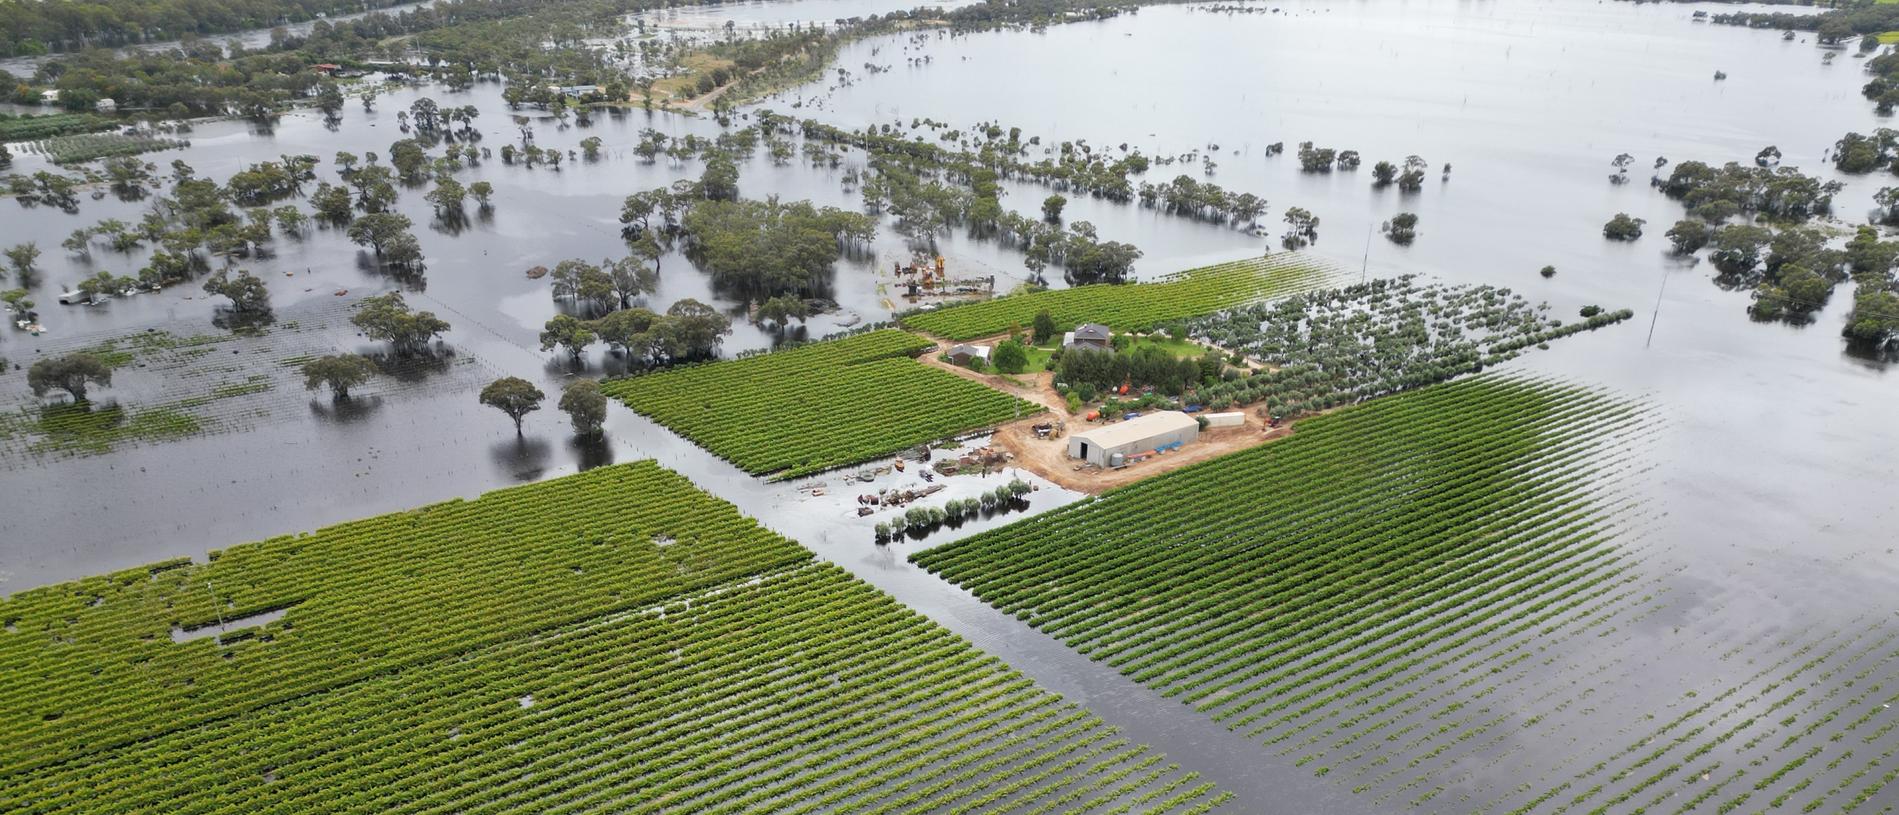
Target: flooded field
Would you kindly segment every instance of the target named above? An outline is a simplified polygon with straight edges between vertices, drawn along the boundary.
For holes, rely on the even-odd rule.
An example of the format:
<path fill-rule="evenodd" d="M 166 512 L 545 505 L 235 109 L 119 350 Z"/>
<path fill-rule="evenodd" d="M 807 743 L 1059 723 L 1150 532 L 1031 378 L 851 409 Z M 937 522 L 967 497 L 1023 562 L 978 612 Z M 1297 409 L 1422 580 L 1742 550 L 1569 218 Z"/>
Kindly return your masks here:
<path fill-rule="evenodd" d="M 1849 353 L 1838 334 L 1852 296 L 1844 286 L 1807 327 L 1750 320 L 1747 292 L 1717 287 L 1712 269 L 1670 255 L 1661 233 L 1683 210 L 1645 183 L 1652 158 L 1748 163 L 1763 146 L 1778 145 L 1783 165 L 1846 184 L 1833 207 L 1842 224 L 1863 223 L 1884 176 L 1837 176 L 1822 156 L 1845 131 L 1880 128 L 1850 53 L 1826 63 L 1810 38 L 1691 22 L 1697 4 L 1429 2 L 1393 5 L 1317 2 L 1149 7 L 1113 21 L 960 36 L 933 32 L 876 38 L 845 47 L 831 76 L 764 102 L 761 107 L 846 128 L 888 124 L 931 141 L 939 133 L 912 120 L 1022 128 L 1026 137 L 1184 159 L 1148 170 L 1151 183 L 1183 174 L 1267 198 L 1269 232 L 1289 206 L 1320 216 L 1314 255 L 1362 274 L 1508 287 L 1568 318 L 1585 305 L 1635 310 L 1635 318 L 1506 364 L 1507 372 L 1595 387 L 1653 411 L 1650 428 L 1621 450 L 1639 479 L 1612 515 L 1648 601 L 1613 627 L 1620 639 L 1565 667 L 1598 670 L 1597 688 L 1563 691 L 1599 723 L 1563 745 L 1500 742 L 1484 749 L 1530 753 L 1522 790 L 1480 772 L 1457 779 L 1460 812 L 1499 798 L 1521 806 L 1564 784 L 1564 802 L 1598 782 L 1581 756 L 1607 757 L 1658 737 L 1650 730 L 1714 697 L 1733 709 L 1776 677 L 1825 652 L 1851 667 L 1806 673 L 1815 699 L 1832 698 L 1854 677 L 1887 676 L 1899 509 L 1890 492 L 1899 470 L 1891 361 Z M 598 136 L 601 158 L 530 169 L 491 159 L 456 176 L 495 185 L 494 210 L 458 226 L 438 222 L 419 189 L 405 189 L 397 208 L 414 219 L 428 267 L 421 281 L 389 278 L 336 228 L 273 241 L 273 257 L 241 263 L 268 282 L 279 323 L 261 342 L 279 355 L 372 349 L 336 312 L 362 296 L 396 288 L 453 324 L 443 341 L 461 368 L 419 386 L 365 392 L 362 409 L 341 413 L 290 377 L 273 378 L 259 418 L 108 450 L 36 455 L 23 437 L 0 442 L 0 594 L 549 477 L 649 457 L 835 562 L 1238 795 L 1240 811 L 1376 811 L 1406 803 L 1439 781 L 1377 803 L 1350 790 L 1382 774 L 1327 779 L 1080 654 L 906 561 L 907 555 L 1026 517 L 1001 513 L 879 548 L 854 496 L 923 483 L 913 470 L 854 482 L 855 470 L 772 484 L 744 474 L 645 418 L 614 406 L 603 445 L 577 445 L 552 406 L 528 417 L 522 437 L 474 397 L 479 380 L 515 374 L 553 393 L 573 376 L 612 373 L 622 364 L 595 348 L 579 368 L 539 348 L 539 329 L 559 308 L 531 266 L 626 255 L 617 215 L 624 195 L 700 175 L 701 161 L 644 161 L 633 153 L 643 128 L 712 137 L 722 130 L 712 119 L 630 111 L 579 124 L 529 112 L 537 145 L 567 150 Z M 212 302 L 193 284 L 84 307 L 55 304 L 57 293 L 99 270 L 134 274 L 150 250 L 66 254 L 58 239 L 107 217 L 135 223 L 150 203 L 82 195 L 77 214 L 0 200 L 0 245 L 38 241 L 43 337 L 4 328 L 0 355 L 12 361 L 160 329 L 182 337 L 215 333 Z M 197 124 L 187 148 L 143 155 L 164 173 L 175 158 L 220 181 L 251 163 L 304 152 L 323 158 L 319 177 L 334 178 L 333 153 L 383 151 L 403 135 L 395 115 L 420 96 L 481 109 L 479 145 L 496 151 L 519 136 L 494 84 L 463 92 L 390 86 L 368 114 L 353 98 L 333 130 L 314 111 L 289 114 L 268 129 L 233 120 Z M 1065 215 L 1142 249 L 1138 278 L 1261 254 L 1276 240 L 1074 194 Z M 828 293 L 839 308 L 810 320 L 804 337 L 885 320 L 904 306 L 885 270 L 912 253 L 885 223 L 871 252 L 841 261 Z M 829 1 L 676 9 L 647 17 L 662 28 L 707 31 L 823 21 L 896 9 L 892 3 Z M 772 162 L 763 152 L 741 164 L 741 194 L 859 207 L 843 178 L 864 156 L 848 151 L 839 167 Z M 958 276 L 995 275 L 1002 290 L 1028 277 L 1019 252 L 956 232 L 937 247 Z M 738 306 L 676 252 L 663 258 L 654 310 L 689 296 L 735 313 Z M 190 397 L 161 376 L 126 375 L 103 393 L 134 409 Z M 1368 165 L 1415 154 L 1431 166 L 1420 193 L 1372 189 Z M 1366 169 L 1302 174 L 1292 151 L 1302 141 L 1363 153 Z M 951 477 L 930 505 L 996 488 L 1018 473 Z M 1618 211 L 1648 220 L 1649 235 L 1631 244 L 1603 240 L 1601 224 Z M 782 338 L 737 318 L 724 353 L 767 348 Z M 1004 208 L 1033 215 L 1048 188 L 1004 180 Z M 1419 215 L 1417 240 L 1401 247 L 1374 233 L 1400 210 Z M 1025 474 L 1032 513 L 1081 497 Z M 1827 769 L 1824 784 L 1844 783 L 1891 738 Z M 1635 155 L 1634 184 L 1610 184 L 1611 158 Z M 15 150 L 14 173 L 48 168 L 43 159 Z M 1647 800 L 1579 803 L 1624 812 Z M 1523 684 L 1569 676 L 1547 667 Z"/>

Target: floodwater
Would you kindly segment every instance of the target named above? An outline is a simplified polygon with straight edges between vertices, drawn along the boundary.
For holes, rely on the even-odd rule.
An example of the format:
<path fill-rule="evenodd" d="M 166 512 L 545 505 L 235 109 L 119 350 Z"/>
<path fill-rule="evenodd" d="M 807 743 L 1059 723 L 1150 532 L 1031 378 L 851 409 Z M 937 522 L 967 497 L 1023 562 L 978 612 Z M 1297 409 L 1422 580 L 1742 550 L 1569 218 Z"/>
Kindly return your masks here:
<path fill-rule="evenodd" d="M 1810 327 L 1752 323 L 1745 294 L 1716 288 L 1709 269 L 1670 258 L 1662 234 L 1681 209 L 1641 183 L 1650 158 L 1746 161 L 1769 143 L 1785 152 L 1782 164 L 1833 177 L 1819 157 L 1840 134 L 1882 125 L 1859 94 L 1859 62 L 1844 52 L 1829 66 L 1813 43 L 1689 21 L 1695 5 L 1423 1 L 1402 4 L 1274 3 L 1283 13 L 1224 14 L 1201 7 L 1152 7 L 1122 19 L 1023 32 L 885 37 L 845 49 L 848 87 L 827 78 L 765 105 L 847 127 L 928 117 L 966 127 L 991 120 L 1044 138 L 1136 147 L 1152 157 L 1218 149 L 1212 177 L 1196 161 L 1153 167 L 1148 181 L 1186 174 L 1270 199 L 1269 225 L 1290 205 L 1322 217 L 1316 254 L 1352 269 L 1508 286 L 1567 314 L 1586 304 L 1635 309 L 1637 320 L 1561 341 L 1506 367 L 1605 387 L 1653 406 L 1660 430 L 1634 443 L 1643 468 L 1637 525 L 1650 565 L 1672 606 L 1662 619 L 1698 638 L 1753 640 L 1794 627 L 1884 618 L 1899 578 L 1891 489 L 1899 464 L 1894 375 L 1885 363 L 1848 354 L 1837 335 L 1851 296 L 1844 286 Z M 425 392 L 384 399 L 366 419 L 339 417 L 312 398 L 309 418 L 0 471 L 0 593 L 451 498 L 609 462 L 652 457 L 904 601 L 1241 796 L 1240 810 L 1355 811 L 1369 805 L 1299 769 L 1265 765 L 1240 737 L 1090 661 L 906 563 L 908 552 L 1024 516 L 1014 512 L 880 548 L 854 510 L 856 493 L 919 483 L 914 473 L 853 487 L 841 473 L 772 485 L 747 476 L 646 420 L 615 407 L 605 448 L 576 447 L 552 407 L 530 416 L 522 438 L 471 392 Z M 528 266 L 623 255 L 616 214 L 623 195 L 698 174 L 699 165 L 644 164 L 630 153 L 640 128 L 714 135 L 713 121 L 630 112 L 578 128 L 537 117 L 536 143 L 570 148 L 589 135 L 606 143 L 601 160 L 530 170 L 492 160 L 458 177 L 494 183 L 496 209 L 458 232 L 434 224 L 419 190 L 406 191 L 399 208 L 415 220 L 429 270 L 409 299 L 455 324 L 446 341 L 488 370 L 531 378 L 552 394 L 574 371 L 538 349 L 538 328 L 557 309 Z M 16 362 L 73 339 L 211 319 L 212 304 L 190 285 L 87 309 L 51 304 L 58 289 L 96 268 L 132 273 L 144 260 L 95 247 L 90 260 L 65 257 L 56 243 L 73 229 L 111 216 L 134 222 L 146 204 L 84 199 L 79 216 L 0 201 L 0 244 L 38 240 L 46 279 L 37 292 L 49 337 L 6 331 L 0 354 Z M 267 133 L 239 121 L 200 124 L 188 149 L 147 155 L 162 168 L 175 157 L 216 178 L 278 154 L 330 154 L 385 150 L 400 134 L 394 114 L 419 95 L 482 108 L 483 146 L 496 150 L 517 136 L 493 85 L 466 92 L 386 91 L 371 115 L 352 102 L 335 132 L 310 113 L 287 116 Z M 1262 251 L 1263 239 L 1138 208 L 1077 199 L 1066 214 L 1145 250 L 1137 269 L 1148 276 Z M 275 259 L 253 263 L 285 314 L 400 285 L 365 266 L 358 250 L 333 229 L 277 242 Z M 909 253 L 888 233 L 870 256 L 841 262 L 832 294 L 841 310 L 812 320 L 812 336 L 889 316 L 877 273 Z M 1724 679 L 1651 624 L 1633 635 L 1656 654 L 1650 671 L 1622 675 L 1631 717 L 1664 695 Z M 888 9 L 884 3 L 831 1 L 667 11 L 664 23 L 689 28 L 823 20 Z M 742 192 L 853 206 L 838 169 L 772 165 L 762 152 L 743 166 Z M 1018 255 L 955 235 L 940 244 L 956 273 L 1021 278 Z M 1370 189 L 1369 164 L 1416 153 L 1435 170 L 1417 195 Z M 664 260 L 656 308 L 688 296 L 732 308 L 677 254 Z M 1293 145 L 1305 141 L 1364 154 L 1364 170 L 1315 176 L 1298 173 Z M 1647 219 L 1649 235 L 1630 245 L 1602 240 L 1600 224 L 1619 210 Z M 1420 214 L 1419 239 L 1403 249 L 1369 233 L 1399 210 Z M 1858 222 L 1881 178 L 1848 179 L 1835 210 Z M 1007 481 L 1007 474 L 951 479 L 929 506 Z M 738 320 L 726 351 L 768 347 L 775 338 Z M 1047 190 L 1010 183 L 1004 205 L 1033 213 Z M 1611 186 L 1609 159 L 1622 151 L 1637 156 L 1636 183 Z M 1042 482 L 1031 503 L 1042 509 L 1077 498 Z M 338 351 L 370 347 L 343 325 L 329 335 Z M 613 365 L 597 348 L 581 373 L 597 375 Z M 14 171 L 39 169 L 37 157 L 19 156 Z"/>
<path fill-rule="evenodd" d="M 922 6 L 951 9 L 973 4 L 977 0 L 952 0 L 923 4 L 896 0 L 747 0 L 709 5 L 682 5 L 635 14 L 632 19 L 643 20 L 664 30 L 699 31 L 722 31 L 729 22 L 735 32 L 792 26 L 830 25 L 842 20 L 865 18 Z"/>

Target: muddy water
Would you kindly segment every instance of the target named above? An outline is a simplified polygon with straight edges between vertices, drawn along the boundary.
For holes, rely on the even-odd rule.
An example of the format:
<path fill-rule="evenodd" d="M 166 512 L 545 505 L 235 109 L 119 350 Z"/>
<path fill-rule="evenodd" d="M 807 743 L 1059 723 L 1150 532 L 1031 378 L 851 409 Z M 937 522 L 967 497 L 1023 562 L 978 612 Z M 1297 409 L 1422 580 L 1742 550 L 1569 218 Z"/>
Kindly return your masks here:
<path fill-rule="evenodd" d="M 991 120 L 1049 138 L 1137 146 L 1152 156 L 1220 146 L 1214 182 L 1271 199 L 1270 223 L 1288 206 L 1304 206 L 1323 217 L 1316 253 L 1347 266 L 1514 287 L 1567 313 L 1588 303 L 1636 309 L 1637 321 L 1571 338 L 1508 367 L 1601 385 L 1650 402 L 1666 421 L 1641 447 L 1647 464 L 1644 538 L 1677 606 L 1655 620 L 1721 627 L 1736 637 L 1865 617 L 1898 583 L 1890 492 L 1899 446 L 1887 365 L 1845 354 L 1837 335 L 1851 293 L 1845 288 L 1808 328 L 1753 324 L 1745 315 L 1746 295 L 1716 289 L 1706 269 L 1669 259 L 1660 234 L 1680 211 L 1640 182 L 1616 188 L 1605 180 L 1613 154 L 1744 161 L 1770 142 L 1809 171 L 1841 131 L 1879 126 L 1858 92 L 1857 62 L 1844 54 L 1828 67 L 1812 44 L 1689 22 L 1690 5 L 1425 3 L 1279 5 L 1289 13 L 1228 15 L 1191 8 L 1148 8 L 1133 18 L 1027 32 L 865 42 L 842 55 L 855 83 L 834 91 L 821 82 L 768 103 L 778 110 L 852 126 L 926 116 L 964 126 Z M 1265 766 L 1238 738 L 907 565 L 907 552 L 1022 516 L 1008 514 L 878 549 L 842 475 L 766 485 L 616 406 L 606 448 L 577 447 L 552 408 L 531 415 L 521 438 L 470 392 L 389 398 L 364 416 L 340 416 L 313 399 L 308 419 L 0 473 L 0 593 L 451 498 L 609 462 L 651 456 L 890 593 L 1240 795 L 1244 812 L 1287 800 L 1295 811 L 1348 811 L 1366 804 L 1288 767 Z M 426 284 L 410 298 L 456 325 L 447 341 L 495 372 L 529 377 L 551 393 L 569 377 L 611 367 L 597 349 L 579 372 L 539 351 L 536 333 L 556 307 L 525 267 L 624 254 L 615 217 L 624 194 L 698 174 L 698 165 L 643 164 L 629 153 L 641 127 L 713 135 L 712 121 L 628 114 L 584 128 L 537 120 L 537 143 L 571 147 L 590 134 L 607 143 L 601 161 L 532 171 L 491 161 L 460 176 L 495 184 L 497 209 L 458 232 L 434 226 L 419 189 L 403 194 L 429 262 Z M 85 309 L 51 304 L 58 288 L 97 268 L 131 273 L 144 259 L 95 249 L 90 260 L 63 257 L 58 238 L 107 216 L 133 221 L 147 204 L 85 199 L 79 217 L 0 201 L 0 243 L 39 240 L 47 280 L 36 293 L 52 335 L 40 341 L 8 330 L 0 354 L 19 362 L 53 341 L 210 318 L 212 304 L 190 286 Z M 336 131 L 301 113 L 264 132 L 233 121 L 199 126 L 191 148 L 148 156 L 162 167 L 178 157 L 220 180 L 248 163 L 306 151 L 326 158 L 337 150 L 384 152 L 400 136 L 393 113 L 424 92 L 393 90 L 367 115 L 353 103 Z M 1258 253 L 1262 239 L 1141 209 L 1077 199 L 1067 213 L 1145 250 L 1144 275 Z M 268 279 L 280 310 L 396 287 L 335 230 L 277 242 L 275 259 L 247 264 Z M 1291 155 L 1265 157 L 1265 144 L 1307 140 L 1394 162 L 1413 152 L 1454 172 L 1411 198 L 1369 190 L 1368 171 L 1301 176 Z M 887 233 L 871 256 L 841 263 L 834 292 L 842 310 L 812 321 L 813 334 L 888 316 L 876 273 L 907 252 Z M 773 166 L 762 155 L 743 166 L 743 192 L 850 205 L 839 170 Z M 1019 276 L 1020 259 L 991 245 L 951 236 L 941 246 L 956 270 Z M 517 137 L 492 85 L 463 94 L 425 92 L 445 104 L 476 104 L 490 150 Z M 677 255 L 664 259 L 656 308 L 689 296 L 731 308 Z M 1401 209 L 1419 213 L 1421 238 L 1404 250 L 1366 233 Z M 1617 210 L 1649 219 L 1649 236 L 1629 246 L 1601 240 L 1599 225 Z M 1719 668 L 1656 656 L 1655 673 L 1685 686 L 1716 679 Z M 736 8 L 738 25 L 800 19 L 802 4 Z M 1837 206 L 1848 218 L 1868 207 L 1879 179 L 1851 179 Z M 928 505 L 1001 484 L 1009 475 L 955 480 Z M 767 347 L 775 338 L 740 322 L 726 350 Z M 1032 213 L 1046 190 L 1009 184 L 1008 207 Z M 1665 655 L 1673 641 L 1657 621 L 1635 633 Z M 1051 507 L 1077 497 L 1041 483 L 1032 503 Z M 1202 174 L 1197 163 L 1155 167 L 1150 180 Z M 333 336 L 340 351 L 369 345 L 342 327 Z M 917 477 L 888 474 L 868 487 L 913 486 Z M 1674 688 L 1627 693 L 1642 708 Z M 1561 269 L 1553 281 L 1534 274 L 1546 262 Z M 873 76 L 857 68 L 868 61 L 893 68 Z"/>

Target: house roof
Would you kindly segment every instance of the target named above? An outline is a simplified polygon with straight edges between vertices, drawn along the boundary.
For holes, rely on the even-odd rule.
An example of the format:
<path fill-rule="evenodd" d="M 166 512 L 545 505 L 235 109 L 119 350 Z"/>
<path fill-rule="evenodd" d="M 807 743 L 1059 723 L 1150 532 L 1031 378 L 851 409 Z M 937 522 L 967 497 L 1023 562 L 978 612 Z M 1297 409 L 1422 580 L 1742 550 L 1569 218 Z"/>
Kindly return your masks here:
<path fill-rule="evenodd" d="M 1143 415 L 1134 419 L 1073 433 L 1072 438 L 1083 440 L 1105 449 L 1139 442 L 1151 437 L 1181 431 L 1189 428 L 1198 429 L 1198 423 L 1195 418 L 1179 411 L 1160 411 Z"/>
<path fill-rule="evenodd" d="M 1111 337 L 1111 332 L 1108 326 L 1095 323 L 1085 323 L 1076 327 L 1073 333 L 1075 340 L 1089 340 L 1108 341 Z"/>

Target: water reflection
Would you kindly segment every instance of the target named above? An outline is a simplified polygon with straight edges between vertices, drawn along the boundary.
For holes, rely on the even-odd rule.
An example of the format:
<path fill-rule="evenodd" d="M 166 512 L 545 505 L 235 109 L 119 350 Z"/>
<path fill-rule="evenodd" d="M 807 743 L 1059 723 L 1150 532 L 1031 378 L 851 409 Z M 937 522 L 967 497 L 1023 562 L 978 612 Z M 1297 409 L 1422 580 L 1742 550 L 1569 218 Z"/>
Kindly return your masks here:
<path fill-rule="evenodd" d="M 549 468 L 552 446 L 545 438 L 517 435 L 510 439 L 492 444 L 489 448 L 490 458 L 516 482 L 526 482 L 540 480 Z"/>
<path fill-rule="evenodd" d="M 458 355 L 454 348 L 438 342 L 421 351 L 404 354 L 394 353 L 380 346 L 364 350 L 360 353 L 374 363 L 381 374 L 406 383 L 415 383 L 447 373 L 454 364 Z"/>
<path fill-rule="evenodd" d="M 568 447 L 573 453 L 579 470 L 583 471 L 612 464 L 616 459 L 613 445 L 601 434 L 585 436 L 574 436 L 568 443 Z"/>
<path fill-rule="evenodd" d="M 321 398 L 312 398 L 309 403 L 310 412 L 318 421 L 339 425 L 344 425 L 361 422 L 371 418 L 383 405 L 384 397 L 376 395 L 354 395 L 327 399 Z"/>

